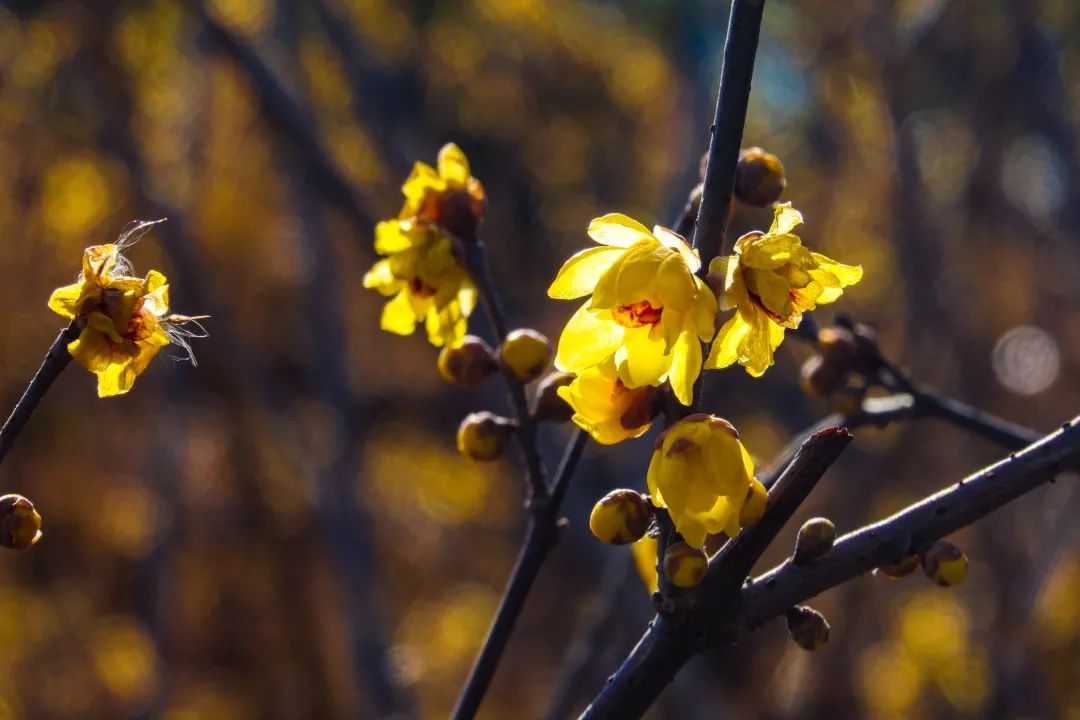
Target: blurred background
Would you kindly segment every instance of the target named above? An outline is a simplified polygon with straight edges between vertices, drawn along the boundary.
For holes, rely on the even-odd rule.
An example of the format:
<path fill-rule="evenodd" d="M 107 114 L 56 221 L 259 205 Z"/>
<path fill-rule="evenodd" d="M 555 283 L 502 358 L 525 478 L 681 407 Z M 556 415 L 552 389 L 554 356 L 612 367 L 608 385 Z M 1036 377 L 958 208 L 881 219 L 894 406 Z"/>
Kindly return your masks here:
<path fill-rule="evenodd" d="M 159 359 L 126 398 L 97 400 L 92 375 L 73 365 L 49 394 L 3 468 L 2 490 L 28 495 L 45 517 L 45 539 L 31 551 L 0 556 L 0 718 L 439 718 L 447 715 L 489 623 L 522 536 L 522 483 L 518 454 L 491 465 L 468 464 L 453 448 L 456 423 L 469 410 L 509 411 L 496 382 L 469 393 L 441 383 L 423 333 L 404 339 L 377 330 L 382 298 L 362 288 L 376 220 L 397 214 L 400 185 L 414 160 L 432 161 L 443 142 L 460 143 L 490 196 L 483 230 L 513 325 L 535 327 L 555 339 L 575 305 L 547 300 L 544 290 L 565 257 L 589 243 L 583 231 L 593 216 L 619 209 L 651 225 L 677 219 L 706 147 L 728 9 L 727 2 L 540 0 L 101 0 L 3 0 L 0 12 L 0 296 L 11 311 L 0 333 L 0 394 L 7 409 L 18 397 L 63 322 L 45 308 L 52 288 L 72 281 L 84 246 L 113 240 L 131 219 L 169 218 L 129 252 L 139 272 L 158 267 L 169 278 L 176 312 L 211 315 L 210 338 L 195 345 L 198 367 Z M 884 348 L 919 381 L 1035 429 L 1050 430 L 1080 409 L 1080 154 L 1080 5 L 1066 0 L 768 0 L 745 141 L 780 155 L 788 171 L 788 198 L 806 215 L 804 240 L 816 250 L 865 268 L 865 280 L 816 316 L 827 324 L 835 308 L 878 327 Z M 945 591 L 916 576 L 899 583 L 864 577 L 812 602 L 833 623 L 830 647 L 814 657 L 794 647 L 777 621 L 731 648 L 697 659 L 660 699 L 653 718 L 1080 718 L 1080 489 L 1066 481 L 1040 490 L 953 537 L 973 561 L 967 583 Z M 566 504 L 571 530 L 544 567 L 480 717 L 567 717 L 581 710 L 644 629 L 651 605 L 625 549 L 603 546 L 586 533 L 590 505 L 611 486 L 641 487 L 652 436 L 611 448 L 588 446 Z M 785 558 L 799 522 L 824 513 L 844 532 L 881 517 L 1005 454 L 1000 448 L 929 419 L 857 434 L 857 439 L 762 562 L 762 570 Z M 800 393 L 797 369 L 810 350 L 789 339 L 762 380 L 736 370 L 710 375 L 708 408 L 732 420 L 762 466 L 829 407 Z M 769 211 L 736 208 L 735 231 L 767 227 Z M 552 465 L 569 430 L 549 427 L 541 441 Z M 479 312 L 471 329 L 491 337 Z"/>

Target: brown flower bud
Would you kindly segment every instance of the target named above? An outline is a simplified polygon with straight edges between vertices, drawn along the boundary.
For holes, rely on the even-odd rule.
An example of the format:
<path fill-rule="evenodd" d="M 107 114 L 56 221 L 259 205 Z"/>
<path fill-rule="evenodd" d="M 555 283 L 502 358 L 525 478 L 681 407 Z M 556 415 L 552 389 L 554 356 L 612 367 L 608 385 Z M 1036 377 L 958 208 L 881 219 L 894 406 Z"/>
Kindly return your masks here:
<path fill-rule="evenodd" d="M 821 329 L 818 335 L 818 345 L 819 351 L 825 362 L 836 372 L 850 372 L 858 351 L 858 345 L 855 335 L 848 329 L 834 326 Z"/>
<path fill-rule="evenodd" d="M 836 538 L 836 529 L 834 524 L 826 518 L 817 517 L 806 521 L 798 532 L 793 558 L 793 562 L 798 565 L 807 564 L 828 552 L 832 547 Z"/>
<path fill-rule="evenodd" d="M 739 523 L 741 527 L 748 527 L 757 523 L 763 515 L 767 505 L 768 491 L 762 483 L 755 478 L 751 482 L 746 498 L 740 512 Z"/>
<path fill-rule="evenodd" d="M 509 333 L 499 349 L 499 358 L 503 365 L 518 379 L 523 382 L 530 382 L 541 375 L 551 359 L 552 351 L 549 341 L 543 334 L 531 329 L 518 329 Z"/>
<path fill-rule="evenodd" d="M 590 516 L 589 523 L 590 530 L 600 541 L 614 545 L 626 545 L 640 540 L 647 532 L 652 520 L 652 509 L 640 493 L 627 489 L 618 489 L 609 493 L 595 504 Z"/>
<path fill-rule="evenodd" d="M 786 185 L 785 171 L 779 159 L 757 147 L 752 147 L 741 150 L 736 168 L 734 194 L 737 199 L 745 204 L 758 207 L 769 207 L 779 199 Z"/>
<path fill-rule="evenodd" d="M 28 499 L 20 495 L 10 494 L 0 497 L 0 546 L 12 549 L 21 550 L 31 547 L 39 541 L 42 536 L 41 528 L 42 524 L 42 518 Z"/>
<path fill-rule="evenodd" d="M 899 579 L 907 576 L 914 572 L 920 565 L 920 558 L 916 555 L 908 555 L 894 563 L 883 565 L 876 569 L 874 573 L 882 575 L 891 579 Z"/>
<path fill-rule="evenodd" d="M 962 551 L 954 545 L 946 541 L 938 540 L 921 557 L 924 573 L 937 584 L 944 587 L 953 586 L 963 582 L 967 575 L 968 569 L 968 560 Z"/>
<path fill-rule="evenodd" d="M 807 395 L 818 397 L 830 395 L 837 392 L 847 384 L 848 372 L 842 369 L 838 370 L 824 359 L 822 355 L 812 355 L 802 365 L 800 373 L 800 386 Z"/>
<path fill-rule="evenodd" d="M 537 387 L 533 407 L 533 415 L 536 420 L 557 423 L 569 422 L 574 413 L 573 409 L 558 393 L 559 388 L 569 385 L 574 379 L 574 374 L 563 372 L 554 372 L 549 374 L 540 381 Z"/>
<path fill-rule="evenodd" d="M 501 417 L 487 411 L 469 414 L 460 424 L 457 435 L 457 445 L 460 453 L 475 461 L 485 461 L 494 460 L 502 454 L 510 438 L 516 429 L 516 423 L 508 418 Z"/>
<path fill-rule="evenodd" d="M 787 612 L 785 616 L 789 634 L 792 640 L 803 649 L 810 651 L 817 651 L 823 649 L 829 641 L 830 629 L 827 621 L 821 613 L 807 606 L 796 606 Z"/>
<path fill-rule="evenodd" d="M 471 388 L 480 385 L 497 371 L 498 367 L 492 349 L 484 340 L 476 336 L 468 335 L 463 339 L 461 344 L 455 347 L 446 346 L 440 352 L 437 363 L 440 375 L 448 382 Z"/>
<path fill-rule="evenodd" d="M 703 578 L 708 565 L 708 558 L 703 550 L 695 548 L 684 542 L 675 542 L 668 547 L 663 558 L 663 567 L 665 575 L 677 588 L 690 588 L 699 584 Z"/>

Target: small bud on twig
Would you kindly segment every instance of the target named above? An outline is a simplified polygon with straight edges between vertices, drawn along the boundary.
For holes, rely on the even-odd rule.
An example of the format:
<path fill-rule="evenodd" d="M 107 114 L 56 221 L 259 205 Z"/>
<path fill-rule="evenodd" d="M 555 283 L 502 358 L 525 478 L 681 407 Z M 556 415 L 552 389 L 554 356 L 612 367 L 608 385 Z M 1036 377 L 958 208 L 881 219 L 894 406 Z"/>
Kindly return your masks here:
<path fill-rule="evenodd" d="M 468 335 L 463 340 L 461 344 L 454 347 L 446 346 L 440 352 L 437 364 L 440 375 L 448 382 L 471 388 L 480 385 L 495 373 L 498 368 L 493 352 L 489 345 L 479 337 Z"/>
<path fill-rule="evenodd" d="M 533 410 L 533 415 L 536 420 L 549 422 L 560 423 L 569 421 L 574 413 L 573 408 L 558 393 L 559 388 L 569 385 L 575 378 L 574 374 L 563 372 L 553 372 L 544 377 L 537 386 Z"/>
<path fill-rule="evenodd" d="M 476 461 L 485 461 L 494 460 L 502 454 L 510 438 L 516 429 L 516 423 L 508 418 L 501 417 L 487 411 L 469 414 L 460 424 L 457 436 L 457 445 L 460 452 L 467 457 Z"/>
<path fill-rule="evenodd" d="M 754 478 L 751 482 L 745 501 L 740 512 L 739 524 L 743 527 L 748 527 L 757 523 L 763 515 L 767 505 L 768 491 L 761 482 Z"/>
<path fill-rule="evenodd" d="M 938 540 L 921 556 L 924 573 L 937 584 L 944 587 L 953 586 L 963 582 L 967 575 L 968 569 L 968 560 L 962 551 L 954 545 L 944 540 Z"/>
<path fill-rule="evenodd" d="M 736 168 L 734 194 L 739 201 L 751 206 L 768 207 L 774 204 L 780 197 L 786 185 L 786 180 L 784 168 L 779 158 L 755 146 L 741 150 Z"/>
<path fill-rule="evenodd" d="M 797 645 L 808 651 L 818 651 L 825 647 L 828 642 L 830 634 L 830 628 L 827 621 L 821 613 L 807 606 L 796 606 L 788 611 L 785 616 L 790 637 Z"/>
<path fill-rule="evenodd" d="M 666 550 L 663 561 L 663 567 L 665 575 L 674 586 L 681 588 L 691 588 L 699 584 L 703 578 L 708 566 L 708 558 L 704 551 L 693 547 L 684 542 L 677 542 L 670 545 Z"/>
<path fill-rule="evenodd" d="M 897 562 L 881 566 L 875 570 L 875 573 L 883 575 L 891 579 L 899 579 L 907 576 L 914 572 L 920 565 L 920 558 L 916 555 L 908 555 Z"/>
<path fill-rule="evenodd" d="M 545 336 L 533 329 L 518 329 L 509 333 L 499 349 L 499 358 L 503 365 L 519 380 L 527 383 L 539 377 L 550 362 L 552 354 L 551 345 Z"/>
<path fill-rule="evenodd" d="M 0 546 L 12 549 L 21 550 L 31 547 L 39 541 L 42 536 L 41 528 L 42 524 L 42 518 L 28 499 L 20 495 L 14 494 L 9 494 L 0 497 Z"/>
<path fill-rule="evenodd" d="M 639 492 L 627 489 L 618 489 L 609 493 L 595 504 L 590 516 L 589 525 L 591 532 L 602 542 L 615 545 L 623 545 L 635 542 L 643 537 L 648 530 L 652 519 L 652 509 Z"/>
<path fill-rule="evenodd" d="M 796 565 L 804 565 L 823 555 L 831 549 L 836 539 L 836 529 L 834 524 L 826 518 L 818 518 L 807 520 L 800 529 L 797 536 L 793 561 Z"/>

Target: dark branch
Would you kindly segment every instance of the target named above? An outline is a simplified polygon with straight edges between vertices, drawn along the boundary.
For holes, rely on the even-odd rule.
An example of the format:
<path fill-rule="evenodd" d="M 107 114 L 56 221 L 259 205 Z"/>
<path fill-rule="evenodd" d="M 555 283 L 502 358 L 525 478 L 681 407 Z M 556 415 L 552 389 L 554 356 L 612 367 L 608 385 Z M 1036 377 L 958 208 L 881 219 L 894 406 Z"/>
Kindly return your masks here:
<path fill-rule="evenodd" d="M 712 128 L 701 204 L 695 226 L 693 245 L 700 253 L 704 272 L 713 258 L 727 251 L 726 233 L 735 179 L 735 172 L 742 139 L 753 71 L 764 7 L 764 0 L 734 0 L 730 15 L 714 123 Z"/>
<path fill-rule="evenodd" d="M 742 604 L 745 609 L 742 626 L 751 629 L 826 590 L 882 565 L 897 561 L 906 555 L 926 548 L 936 540 L 972 523 L 1011 501 L 1053 479 L 1064 470 L 1075 468 L 1080 462 L 1080 418 L 1076 418 L 1061 429 L 1027 448 L 880 522 L 846 535 L 824 556 L 808 565 L 796 566 L 789 561 L 758 578 L 742 592 Z"/>
<path fill-rule="evenodd" d="M 547 556 L 559 540 L 558 502 L 562 499 L 568 481 L 579 460 L 588 436 L 584 431 L 577 429 L 567 446 L 552 483 L 549 502 L 532 505 L 524 540 L 492 625 L 466 682 L 452 716 L 456 720 L 465 720 L 474 718 L 493 678 L 496 669 L 534 582 Z"/>
<path fill-rule="evenodd" d="M 0 462 L 3 462 L 21 431 L 55 380 L 72 360 L 67 348 L 69 343 L 78 338 L 79 329 L 74 321 L 61 331 L 50 347 L 46 356 L 10 415 L 0 430 Z"/>

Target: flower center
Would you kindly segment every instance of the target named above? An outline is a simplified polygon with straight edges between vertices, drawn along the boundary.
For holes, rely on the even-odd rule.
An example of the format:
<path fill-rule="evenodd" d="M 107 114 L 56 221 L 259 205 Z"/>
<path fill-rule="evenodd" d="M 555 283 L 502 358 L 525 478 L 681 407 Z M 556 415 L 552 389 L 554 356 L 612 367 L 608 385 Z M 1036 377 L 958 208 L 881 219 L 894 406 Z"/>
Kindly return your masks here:
<path fill-rule="evenodd" d="M 654 307 L 646 300 L 616 307 L 612 311 L 614 320 L 623 327 L 634 328 L 657 324 L 660 320 L 664 309 Z"/>
<path fill-rule="evenodd" d="M 428 286 L 418 277 L 414 277 L 408 280 L 408 284 L 409 290 L 412 294 L 421 298 L 427 298 L 432 297 L 437 294 L 437 289 Z"/>

